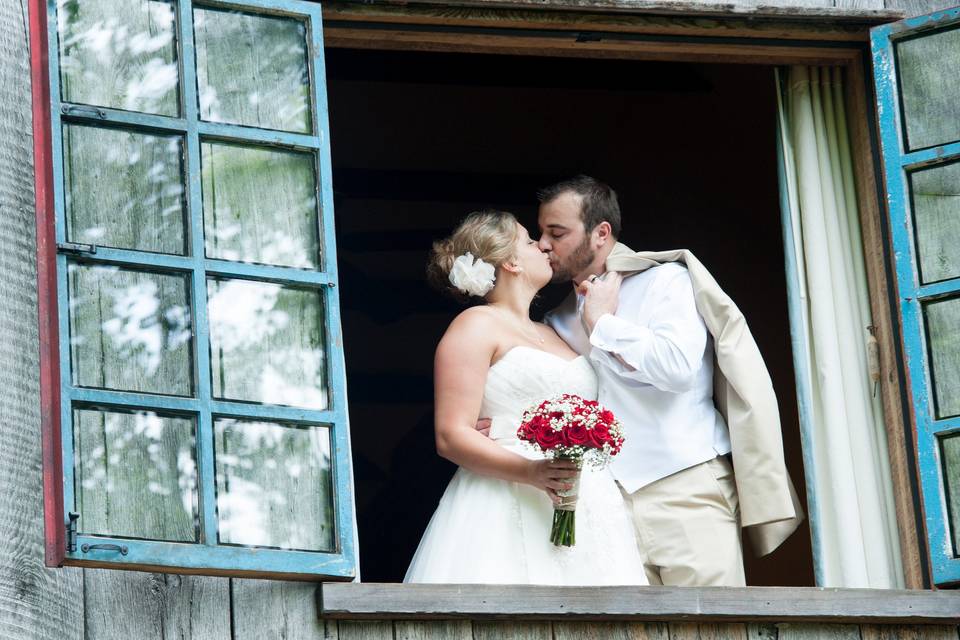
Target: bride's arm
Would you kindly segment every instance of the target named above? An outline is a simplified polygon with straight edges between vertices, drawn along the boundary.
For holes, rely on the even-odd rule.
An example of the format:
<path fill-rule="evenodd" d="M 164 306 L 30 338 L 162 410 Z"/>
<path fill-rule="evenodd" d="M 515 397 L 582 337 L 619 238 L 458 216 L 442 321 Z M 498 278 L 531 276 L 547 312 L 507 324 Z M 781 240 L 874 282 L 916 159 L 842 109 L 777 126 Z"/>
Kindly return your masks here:
<path fill-rule="evenodd" d="M 507 480 L 529 484 L 545 490 L 554 499 L 554 490 L 566 488 L 565 479 L 575 475 L 575 468 L 571 463 L 527 459 L 500 446 L 475 429 L 480 410 L 486 377 L 497 348 L 495 329 L 479 308 L 462 313 L 451 325 L 438 346 L 435 358 L 435 425 L 436 445 L 439 455 L 474 472 Z"/>

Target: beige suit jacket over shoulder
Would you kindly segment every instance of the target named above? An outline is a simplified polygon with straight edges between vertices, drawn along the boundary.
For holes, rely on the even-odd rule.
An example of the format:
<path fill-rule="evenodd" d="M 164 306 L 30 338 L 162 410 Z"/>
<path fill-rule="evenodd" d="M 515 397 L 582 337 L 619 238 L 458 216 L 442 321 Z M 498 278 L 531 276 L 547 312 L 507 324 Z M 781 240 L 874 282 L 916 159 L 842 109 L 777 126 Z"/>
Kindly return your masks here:
<path fill-rule="evenodd" d="M 639 272 L 666 262 L 684 263 L 692 280 L 696 305 L 712 337 L 715 351 L 714 402 L 728 424 L 732 448 L 732 455 L 741 512 L 741 526 L 747 528 L 755 552 L 761 556 L 773 552 L 803 521 L 803 511 L 785 466 L 778 404 L 770 377 L 759 350 L 743 315 L 699 260 L 687 249 L 656 252 L 635 252 L 618 242 L 606 261 L 607 270 L 629 274 Z"/>

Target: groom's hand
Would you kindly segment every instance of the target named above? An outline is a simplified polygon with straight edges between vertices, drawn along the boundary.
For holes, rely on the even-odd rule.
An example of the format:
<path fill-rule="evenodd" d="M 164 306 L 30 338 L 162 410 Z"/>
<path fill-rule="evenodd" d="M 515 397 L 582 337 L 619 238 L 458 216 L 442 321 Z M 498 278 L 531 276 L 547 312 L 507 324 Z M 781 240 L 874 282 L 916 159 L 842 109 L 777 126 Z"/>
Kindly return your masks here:
<path fill-rule="evenodd" d="M 485 436 L 489 437 L 492 421 L 490 418 L 480 418 L 477 422 L 475 426 L 476 430 Z"/>
<path fill-rule="evenodd" d="M 623 278 L 619 272 L 609 272 L 603 277 L 592 276 L 579 284 L 578 289 L 584 296 L 582 315 L 588 334 L 592 334 L 596 322 L 605 314 L 614 314 L 618 308 L 620 286 Z"/>

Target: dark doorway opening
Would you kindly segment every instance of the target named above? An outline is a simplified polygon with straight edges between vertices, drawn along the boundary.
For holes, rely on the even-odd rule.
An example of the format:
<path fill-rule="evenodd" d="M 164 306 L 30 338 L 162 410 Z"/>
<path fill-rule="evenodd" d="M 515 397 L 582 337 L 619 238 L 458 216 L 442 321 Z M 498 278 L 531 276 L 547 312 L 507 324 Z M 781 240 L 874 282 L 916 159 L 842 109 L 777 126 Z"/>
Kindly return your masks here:
<path fill-rule="evenodd" d="M 435 455 L 432 416 L 432 364 L 434 347 L 459 306 L 428 288 L 423 274 L 432 241 L 446 234 L 469 212 L 486 206 L 513 211 L 536 236 L 536 189 L 576 173 L 585 173 L 610 183 L 619 193 L 624 220 L 623 242 L 637 249 L 690 248 L 744 311 L 768 365 L 780 403 L 787 461 L 797 489 L 804 487 L 789 329 L 777 182 L 775 139 L 776 101 L 772 67 L 459 54 L 328 49 L 326 53 L 339 264 L 362 577 L 366 582 L 399 581 L 455 467 Z M 814 586 L 809 534 L 805 526 L 771 557 L 747 560 L 748 585 Z M 566 285 L 544 289 L 535 311 L 540 316 L 568 293 Z"/>

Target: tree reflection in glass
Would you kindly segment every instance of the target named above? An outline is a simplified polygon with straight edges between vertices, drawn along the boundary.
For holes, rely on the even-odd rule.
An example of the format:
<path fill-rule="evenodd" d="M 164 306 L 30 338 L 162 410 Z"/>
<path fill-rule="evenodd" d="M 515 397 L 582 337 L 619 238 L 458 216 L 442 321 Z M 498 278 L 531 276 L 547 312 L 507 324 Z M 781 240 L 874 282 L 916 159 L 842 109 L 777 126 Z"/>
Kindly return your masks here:
<path fill-rule="evenodd" d="M 319 245 L 318 236 L 316 169 L 314 154 L 222 143 L 203 142 L 201 146 L 203 207 L 206 255 L 212 258 L 304 268 L 317 267 Z"/>
<path fill-rule="evenodd" d="M 935 416 L 939 419 L 960 415 L 960 298 L 956 297 L 934 301 L 925 305 L 924 310 L 930 353 L 931 378 L 933 383 L 931 391 L 935 399 Z"/>
<path fill-rule="evenodd" d="M 316 425 L 299 425 L 218 418 L 214 424 L 219 541 L 224 543 L 308 550 L 332 550 L 334 546 L 334 518 L 330 456 L 329 428 Z"/>
<path fill-rule="evenodd" d="M 216 398 L 293 406 L 321 410 L 327 407 L 323 312 L 320 292 L 268 283 L 243 280 L 224 280 L 210 279 L 208 283 L 208 306 L 213 394 Z"/>
<path fill-rule="evenodd" d="M 185 241 L 182 169 L 182 138 L 178 136 L 156 136 L 124 130 L 67 124 L 63 129 L 64 171 L 65 196 L 68 240 L 102 246 L 164 253 L 183 254 Z"/>
<path fill-rule="evenodd" d="M 81 386 L 186 396 L 193 392 L 191 358 L 193 333 L 186 276 L 134 271 L 112 267 L 71 263 L 68 268 L 71 365 L 73 384 Z"/>
<path fill-rule="evenodd" d="M 178 66 L 176 58 L 175 25 L 175 11 L 172 2 L 156 0 L 59 0 L 57 9 L 60 55 L 61 94 L 64 101 L 172 116 L 179 115 L 178 94 Z"/>
<path fill-rule="evenodd" d="M 306 40 L 306 26 L 301 20 L 211 9 L 196 8 L 194 12 L 194 29 L 196 37 L 197 78 L 200 116 L 204 120 L 303 133 L 312 131 L 309 70 Z"/>
<path fill-rule="evenodd" d="M 193 419 L 158 415 L 152 412 L 130 412 L 78 409 L 73 412 L 74 447 L 77 452 L 75 474 L 75 507 L 81 516 L 77 527 L 81 533 L 178 541 L 198 541 L 197 476 Z"/>

